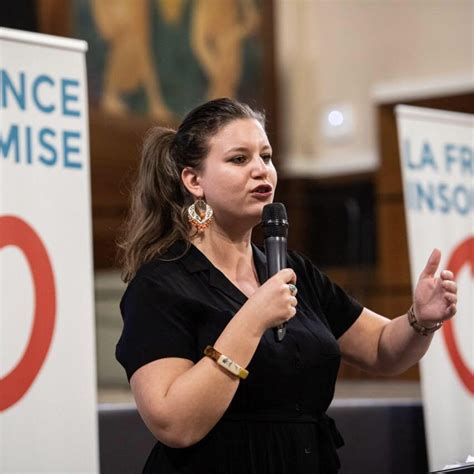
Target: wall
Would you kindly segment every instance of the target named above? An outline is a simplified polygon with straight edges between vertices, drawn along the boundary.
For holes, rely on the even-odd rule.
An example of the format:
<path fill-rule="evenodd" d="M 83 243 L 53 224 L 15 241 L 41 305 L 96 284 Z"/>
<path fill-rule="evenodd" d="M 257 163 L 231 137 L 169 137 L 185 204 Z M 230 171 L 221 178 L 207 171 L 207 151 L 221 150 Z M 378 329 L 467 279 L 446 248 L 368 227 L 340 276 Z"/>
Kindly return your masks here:
<path fill-rule="evenodd" d="M 281 150 L 287 162 L 286 169 L 292 173 L 321 174 L 374 169 L 378 161 L 375 150 L 376 130 L 373 90 L 381 85 L 394 84 L 422 84 L 435 81 L 441 85 L 446 82 L 471 83 L 474 88 L 473 32 L 474 28 L 474 2 L 467 0 L 396 1 L 392 0 L 337 0 L 331 1 L 309 0 L 275 0 L 277 72 L 280 82 L 280 108 Z M 319 124 L 320 116 L 328 104 L 348 101 L 354 107 L 355 127 L 353 136 L 342 141 L 330 142 L 321 135 Z"/>

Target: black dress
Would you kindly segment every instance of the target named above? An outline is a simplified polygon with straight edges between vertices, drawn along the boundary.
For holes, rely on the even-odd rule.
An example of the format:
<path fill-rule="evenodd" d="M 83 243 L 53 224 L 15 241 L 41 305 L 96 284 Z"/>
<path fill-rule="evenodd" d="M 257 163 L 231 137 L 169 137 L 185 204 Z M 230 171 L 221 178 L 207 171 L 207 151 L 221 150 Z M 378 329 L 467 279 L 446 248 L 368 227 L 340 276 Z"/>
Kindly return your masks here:
<path fill-rule="evenodd" d="M 340 361 L 340 352 L 336 339 L 342 335 L 359 316 L 363 308 L 323 274 L 307 259 L 294 252 L 289 252 L 288 264 L 297 274 L 298 300 L 297 315 L 288 322 L 286 336 L 281 343 L 275 342 L 272 329 L 264 334 L 248 367 L 249 377 L 241 382 L 227 412 L 204 439 L 189 448 L 179 449 L 167 447 L 157 442 L 146 463 L 143 473 L 190 474 L 329 474 L 338 472 L 339 462 L 336 449 L 344 443 L 332 420 L 325 413 L 333 397 L 335 383 Z M 184 244 L 180 242 L 172 246 L 165 256 L 144 265 L 129 285 L 121 301 L 124 329 L 117 345 L 116 356 L 125 369 L 129 379 L 138 368 L 154 360 L 166 357 L 183 357 L 196 363 L 203 355 L 203 350 L 208 344 L 213 345 L 229 321 L 247 300 L 246 296 L 236 287 L 193 245 L 183 257 Z M 253 245 L 254 260 L 261 283 L 265 280 L 266 265 L 264 253 Z"/>

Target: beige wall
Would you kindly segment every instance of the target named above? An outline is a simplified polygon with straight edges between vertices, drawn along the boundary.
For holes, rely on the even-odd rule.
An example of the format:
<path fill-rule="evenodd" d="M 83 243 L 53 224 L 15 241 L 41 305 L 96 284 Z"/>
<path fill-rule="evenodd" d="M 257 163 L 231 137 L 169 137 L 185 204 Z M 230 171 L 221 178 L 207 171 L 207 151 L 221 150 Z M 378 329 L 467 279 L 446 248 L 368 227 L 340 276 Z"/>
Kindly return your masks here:
<path fill-rule="evenodd" d="M 430 82 L 441 88 L 448 83 L 469 83 L 474 90 L 473 36 L 474 32 L 474 1 L 470 0 L 325 0 L 275 0 L 277 68 L 280 84 L 280 104 L 283 153 L 287 161 L 287 168 L 295 172 L 319 172 L 354 169 L 375 166 L 376 160 L 373 87 L 390 84 L 395 87 L 403 85 L 414 91 Z M 351 103 L 355 113 L 355 131 L 352 137 L 342 142 L 331 142 L 321 135 L 319 121 L 325 106 L 335 102 Z"/>

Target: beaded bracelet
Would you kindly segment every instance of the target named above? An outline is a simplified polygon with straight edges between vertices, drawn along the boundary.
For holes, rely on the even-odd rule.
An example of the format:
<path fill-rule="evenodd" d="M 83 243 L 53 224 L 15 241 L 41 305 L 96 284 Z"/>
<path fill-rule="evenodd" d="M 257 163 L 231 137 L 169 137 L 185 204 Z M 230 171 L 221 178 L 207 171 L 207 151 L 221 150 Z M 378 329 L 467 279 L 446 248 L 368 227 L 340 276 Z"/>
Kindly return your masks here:
<path fill-rule="evenodd" d="M 246 379 L 249 373 L 246 369 L 242 368 L 228 357 L 222 354 L 211 346 L 208 345 L 204 350 L 204 354 L 217 362 L 218 366 L 219 365 L 234 375 L 242 379 Z"/>
<path fill-rule="evenodd" d="M 422 325 L 417 322 L 415 314 L 413 304 L 407 313 L 409 323 L 414 330 L 419 334 L 423 336 L 427 336 L 433 333 L 443 326 L 443 322 L 438 322 L 432 327 L 426 327 Z"/>

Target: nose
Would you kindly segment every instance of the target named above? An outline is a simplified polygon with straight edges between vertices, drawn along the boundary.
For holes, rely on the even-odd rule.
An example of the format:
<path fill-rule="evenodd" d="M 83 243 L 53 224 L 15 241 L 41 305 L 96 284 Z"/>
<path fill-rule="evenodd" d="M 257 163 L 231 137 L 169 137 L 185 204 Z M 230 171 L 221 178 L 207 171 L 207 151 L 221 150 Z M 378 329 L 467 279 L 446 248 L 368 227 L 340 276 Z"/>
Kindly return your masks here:
<path fill-rule="evenodd" d="M 268 174 L 268 164 L 264 161 L 262 157 L 258 155 L 253 161 L 252 172 L 252 177 L 262 177 L 266 178 Z"/>

